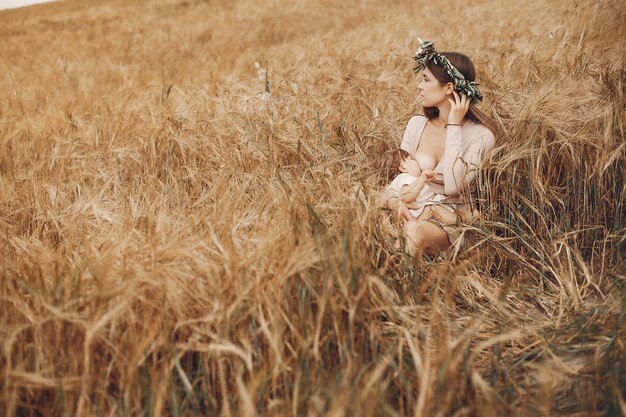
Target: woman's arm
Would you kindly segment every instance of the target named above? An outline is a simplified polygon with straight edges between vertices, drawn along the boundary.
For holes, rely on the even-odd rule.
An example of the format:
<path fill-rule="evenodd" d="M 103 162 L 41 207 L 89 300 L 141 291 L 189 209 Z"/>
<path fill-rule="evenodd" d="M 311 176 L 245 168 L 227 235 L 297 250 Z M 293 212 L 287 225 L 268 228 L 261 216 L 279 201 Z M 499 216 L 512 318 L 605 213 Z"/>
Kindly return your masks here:
<path fill-rule="evenodd" d="M 416 208 L 417 206 L 413 204 L 409 203 L 404 203 L 400 198 L 393 197 L 389 192 L 383 191 L 380 196 L 380 205 L 379 207 L 388 209 L 396 212 L 399 221 L 408 221 L 412 220 L 409 210 L 411 208 Z"/>
<path fill-rule="evenodd" d="M 450 197 L 458 196 L 461 189 L 472 182 L 475 177 L 485 151 L 491 149 L 495 143 L 495 137 L 489 129 L 482 127 L 471 130 L 472 137 L 463 138 L 461 123 L 465 117 L 470 105 L 470 101 L 466 95 L 460 95 L 454 90 L 453 99 L 449 99 L 451 105 L 451 109 L 446 127 L 446 141 L 443 159 L 444 159 L 444 194 Z"/>
<path fill-rule="evenodd" d="M 462 133 L 462 126 L 450 125 L 447 128 L 447 135 L 444 156 L 443 176 L 444 178 L 444 194 L 450 197 L 458 196 L 461 189 L 465 186 L 472 183 L 480 166 L 481 161 L 485 151 L 491 148 L 494 142 L 494 136 L 487 128 L 480 129 L 480 133 L 474 137 L 469 138 L 465 138 L 465 142 L 470 142 L 464 151 L 463 144 L 464 140 Z"/>

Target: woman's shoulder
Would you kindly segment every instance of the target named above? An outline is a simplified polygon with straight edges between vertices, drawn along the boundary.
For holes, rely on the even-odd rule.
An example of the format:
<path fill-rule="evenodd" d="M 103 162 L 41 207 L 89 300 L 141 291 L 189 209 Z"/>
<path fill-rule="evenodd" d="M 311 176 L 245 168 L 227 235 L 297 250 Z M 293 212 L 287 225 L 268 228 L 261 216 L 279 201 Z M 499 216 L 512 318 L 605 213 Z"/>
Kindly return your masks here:
<path fill-rule="evenodd" d="M 428 120 L 428 118 L 423 114 L 416 114 L 418 115 L 414 115 L 410 118 L 409 123 L 412 122 L 424 122 Z"/>
<path fill-rule="evenodd" d="M 485 141 L 490 143 L 495 141 L 495 136 L 492 131 L 482 124 L 476 122 L 472 120 L 467 120 L 467 121 L 462 128 L 470 133 L 470 138 L 479 138 Z"/>
<path fill-rule="evenodd" d="M 428 119 L 426 116 L 422 114 L 418 114 L 413 116 L 409 119 L 407 127 L 412 128 L 410 127 L 416 128 L 426 123 Z"/>

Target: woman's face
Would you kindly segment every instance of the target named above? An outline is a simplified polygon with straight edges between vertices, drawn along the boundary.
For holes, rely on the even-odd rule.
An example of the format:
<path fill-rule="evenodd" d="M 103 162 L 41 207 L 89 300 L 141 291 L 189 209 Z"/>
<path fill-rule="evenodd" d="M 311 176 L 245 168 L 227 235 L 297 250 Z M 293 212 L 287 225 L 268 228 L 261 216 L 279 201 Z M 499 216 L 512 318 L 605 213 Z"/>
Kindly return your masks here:
<path fill-rule="evenodd" d="M 433 75 L 431 71 L 427 68 L 425 68 L 422 73 L 423 77 L 422 81 L 419 83 L 418 87 L 420 90 L 420 96 L 422 100 L 422 105 L 425 107 L 436 107 L 447 99 L 447 90 L 450 90 L 449 83 L 442 85 L 440 83 Z"/>

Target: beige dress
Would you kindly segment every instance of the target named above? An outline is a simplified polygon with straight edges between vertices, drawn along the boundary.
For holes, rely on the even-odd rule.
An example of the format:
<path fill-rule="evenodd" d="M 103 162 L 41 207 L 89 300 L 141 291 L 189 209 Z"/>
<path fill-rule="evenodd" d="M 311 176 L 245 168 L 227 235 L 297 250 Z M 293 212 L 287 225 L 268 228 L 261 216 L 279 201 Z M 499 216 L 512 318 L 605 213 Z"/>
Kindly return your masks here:
<path fill-rule="evenodd" d="M 416 154 L 422 134 L 428 120 L 424 115 L 413 116 L 409 121 L 402 140 L 401 147 L 420 163 L 422 170 L 430 169 L 435 171 L 436 179 L 428 184 L 433 197 L 423 205 L 438 205 L 456 213 L 462 221 L 467 217 L 467 213 L 472 213 L 471 204 L 475 195 L 474 180 L 479 169 L 483 157 L 495 146 L 495 137 L 489 129 L 468 119 L 462 126 L 447 126 L 446 131 L 446 140 L 444 153 L 442 158 L 438 163 L 426 155 Z M 445 230 L 451 244 L 459 246 L 463 244 L 458 224 L 449 225 L 437 220 L 431 219 Z"/>

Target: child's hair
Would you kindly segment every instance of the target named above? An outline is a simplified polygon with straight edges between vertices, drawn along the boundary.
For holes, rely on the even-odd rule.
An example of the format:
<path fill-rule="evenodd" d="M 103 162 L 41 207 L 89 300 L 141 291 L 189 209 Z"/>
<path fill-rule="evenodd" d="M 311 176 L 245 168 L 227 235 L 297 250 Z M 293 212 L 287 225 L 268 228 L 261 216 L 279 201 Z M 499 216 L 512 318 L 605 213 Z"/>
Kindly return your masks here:
<path fill-rule="evenodd" d="M 378 181 L 382 184 L 388 185 L 400 172 L 400 163 L 410 157 L 410 154 L 406 151 L 402 149 L 393 149 L 386 152 L 379 158 L 377 170 L 378 174 Z"/>

